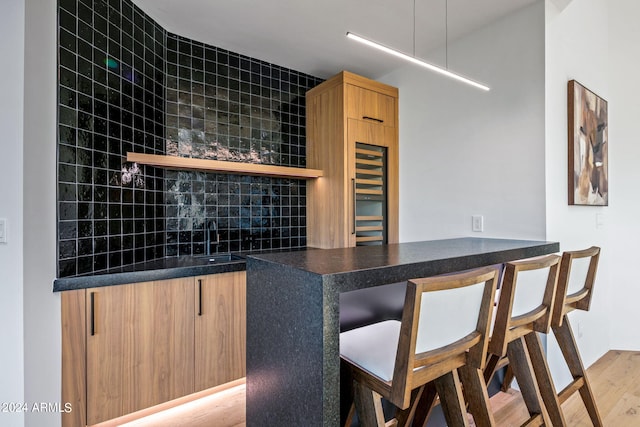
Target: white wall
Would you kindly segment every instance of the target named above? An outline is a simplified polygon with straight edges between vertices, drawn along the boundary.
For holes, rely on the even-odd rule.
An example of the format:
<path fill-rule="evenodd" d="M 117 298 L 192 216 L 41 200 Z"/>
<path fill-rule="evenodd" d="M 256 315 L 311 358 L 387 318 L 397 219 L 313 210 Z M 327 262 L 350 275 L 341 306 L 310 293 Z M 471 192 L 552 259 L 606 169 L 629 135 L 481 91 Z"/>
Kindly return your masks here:
<path fill-rule="evenodd" d="M 640 301 L 640 280 L 635 268 L 638 263 L 637 241 L 640 240 L 640 225 L 639 221 L 640 203 L 637 186 L 640 181 L 640 168 L 636 162 L 640 157 L 640 147 L 637 136 L 638 119 L 640 115 L 640 105 L 637 100 L 640 95 L 640 58 L 637 53 L 640 42 L 640 32 L 637 27 L 640 16 L 640 3 L 636 0 L 607 0 L 609 11 L 609 67 L 610 75 L 609 98 L 610 118 L 609 137 L 612 142 L 611 153 L 611 177 L 612 189 L 610 207 L 608 214 L 608 229 L 611 245 L 611 265 L 610 276 L 612 309 L 610 315 L 612 325 L 611 334 L 611 348 L 640 350 L 640 337 L 638 301 Z"/>
<path fill-rule="evenodd" d="M 487 27 L 449 44 L 449 68 L 490 85 L 491 91 L 487 93 L 435 74 L 425 69 L 410 65 L 380 78 L 384 82 L 398 87 L 400 93 L 400 240 L 405 242 L 462 236 L 525 238 L 541 239 L 545 237 L 544 124 L 544 5 L 540 2 L 502 19 Z M 471 216 L 475 214 L 484 215 L 485 232 L 471 233 Z M 443 58 L 441 52 L 433 57 Z"/>
<path fill-rule="evenodd" d="M 608 49 L 609 45 L 607 16 L 608 10 L 608 0 L 574 0 L 561 11 L 552 1 L 546 0 L 546 163 L 547 239 L 561 242 L 561 250 L 579 249 L 598 244 L 602 249 L 597 280 L 591 310 L 587 312 L 573 312 L 570 317 L 584 363 L 588 366 L 610 349 L 611 307 L 609 300 L 611 282 L 610 277 L 610 267 L 614 257 L 613 244 L 609 237 L 612 226 L 615 221 L 612 215 L 618 208 L 622 196 L 616 177 L 611 173 L 610 180 L 614 189 L 608 207 L 568 206 L 567 173 L 568 161 L 567 138 L 567 82 L 572 79 L 577 80 L 602 97 L 609 100 L 610 90 L 608 68 L 609 60 Z M 551 369 L 558 387 L 562 387 L 571 379 L 554 338 L 548 340 L 548 357 Z M 617 170 L 618 150 L 618 142 L 609 152 L 610 170 Z M 596 227 L 596 214 L 603 214 L 604 226 Z M 616 112 L 615 108 L 609 110 L 610 124 L 615 122 Z M 613 141 L 611 129 L 610 125 L 609 136 Z"/>
<path fill-rule="evenodd" d="M 56 62 L 56 1 L 26 0 L 26 19 L 25 86 L 24 97 L 25 107 L 24 152 L 25 157 L 24 168 L 24 251 L 25 255 L 24 282 L 24 327 L 25 401 L 30 402 L 60 403 L 61 330 L 60 321 L 60 295 L 52 293 L 52 283 L 56 273 L 56 88 L 57 81 Z M 26 416 L 26 426 L 60 426 L 60 414 L 54 411 L 42 413 L 29 412 Z"/>
<path fill-rule="evenodd" d="M 558 240 L 563 250 L 599 245 L 603 248 L 594 302 L 590 312 L 572 314 L 571 319 L 580 330 L 578 341 L 585 362 L 588 366 L 611 348 L 612 311 L 620 310 L 620 316 L 629 322 L 633 299 L 613 309 L 608 301 L 613 269 L 619 277 L 616 281 L 634 286 L 630 271 L 609 268 L 610 261 L 626 246 L 610 244 L 612 233 L 619 228 L 619 215 L 633 216 L 634 198 L 629 198 L 627 208 L 621 205 L 623 187 L 619 186 L 616 174 L 628 175 L 632 169 L 616 166 L 620 155 L 610 151 L 612 205 L 606 208 L 567 206 L 567 81 L 576 78 L 606 99 L 610 99 L 609 53 L 608 12 L 611 8 L 605 0 L 576 0 L 561 3 L 562 10 L 551 0 L 537 3 L 449 45 L 450 67 L 489 84 L 493 90 L 486 94 L 411 66 L 382 77 L 382 81 L 399 87 L 401 120 L 400 241 L 442 238 L 464 235 Z M 555 341 L 549 340 L 549 357 L 557 382 L 564 383 L 567 377 Z M 629 53 L 637 38 L 611 50 L 629 63 L 637 60 Z M 485 215 L 485 233 L 477 234 L 471 231 L 471 214 Z M 622 348 L 639 333 L 636 328 L 622 328 L 618 333 Z M 596 229 L 596 213 L 604 214 L 605 226 Z M 615 105 L 610 101 L 611 123 L 617 119 Z M 628 219 L 619 230 L 637 230 Z M 620 75 L 610 80 L 626 85 L 629 79 Z M 629 187 L 639 180 L 625 177 Z M 621 18 L 632 16 L 628 11 L 616 14 Z M 630 118 L 637 116 L 635 107 L 630 109 Z M 636 6 L 633 0 L 627 0 L 627 7 Z M 622 155 L 629 163 L 636 157 Z M 615 138 L 615 131 L 610 127 L 610 138 Z M 632 28 L 619 25 L 618 31 Z"/>
<path fill-rule="evenodd" d="M 39 0 L 4 0 L 0 19 L 0 51 L 3 61 L 0 91 L 2 98 L 0 105 L 0 147 L 3 163 L 0 169 L 0 217 L 9 219 L 9 244 L 0 244 L 0 330 L 2 378 L 0 382 L 0 402 L 26 403 L 29 410 L 24 413 L 0 413 L 0 423 L 3 427 L 24 426 L 60 426 L 60 414 L 56 411 L 40 413 L 32 411 L 33 404 L 42 402 L 49 404 L 60 403 L 60 371 L 61 361 L 59 296 L 52 293 L 52 281 L 55 277 L 56 203 L 55 167 L 56 163 L 56 2 L 43 2 Z"/>
<path fill-rule="evenodd" d="M 24 402 L 23 323 L 23 247 L 22 242 L 23 224 L 22 220 L 23 210 L 22 198 L 23 184 L 22 174 L 23 126 L 24 39 L 24 0 L 5 0 L 2 5 L 2 12 L 0 16 L 0 56 L 3 60 L 0 84 L 0 136 L 0 149 L 2 161 L 0 168 L 0 218 L 8 219 L 8 244 L 0 244 L 0 339 L 2 346 L 0 352 L 0 366 L 2 370 L 0 384 L 0 402 Z M 22 425 L 24 417 L 21 413 L 0 413 L 0 425 L 9 427 Z"/>

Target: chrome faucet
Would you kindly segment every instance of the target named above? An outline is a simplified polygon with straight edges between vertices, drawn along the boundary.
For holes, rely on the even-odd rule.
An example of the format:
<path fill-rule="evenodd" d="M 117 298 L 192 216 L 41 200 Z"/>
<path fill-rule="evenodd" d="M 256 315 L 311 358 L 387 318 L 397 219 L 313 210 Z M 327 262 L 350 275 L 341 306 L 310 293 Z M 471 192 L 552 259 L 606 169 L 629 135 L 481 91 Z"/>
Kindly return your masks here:
<path fill-rule="evenodd" d="M 206 223 L 206 228 L 205 235 L 206 239 L 205 246 L 205 253 L 207 256 L 211 255 L 211 245 L 219 245 L 219 236 L 217 224 L 214 220 L 208 220 Z M 215 240 L 212 241 L 212 234 L 216 235 L 215 236 Z"/>

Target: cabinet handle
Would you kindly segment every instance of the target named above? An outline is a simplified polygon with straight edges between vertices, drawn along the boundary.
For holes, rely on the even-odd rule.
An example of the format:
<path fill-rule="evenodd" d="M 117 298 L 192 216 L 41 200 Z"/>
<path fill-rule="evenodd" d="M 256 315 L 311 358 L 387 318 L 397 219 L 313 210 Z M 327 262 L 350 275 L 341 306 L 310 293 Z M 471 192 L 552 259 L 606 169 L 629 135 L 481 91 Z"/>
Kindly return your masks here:
<path fill-rule="evenodd" d="M 352 181 L 353 201 L 353 219 L 352 217 L 353 222 L 352 229 L 352 233 L 350 234 L 356 234 L 356 202 L 357 204 L 356 195 L 356 179 L 352 177 Z"/>
<path fill-rule="evenodd" d="M 93 336 L 96 334 L 95 321 L 95 292 L 91 292 L 90 295 L 90 308 L 91 312 L 90 319 L 90 335 Z"/>
<path fill-rule="evenodd" d="M 380 123 L 384 123 L 384 120 L 372 117 L 366 116 L 362 116 L 363 120 L 369 120 L 374 121 Z"/>
<path fill-rule="evenodd" d="M 202 280 L 198 278 L 198 316 L 202 316 Z"/>

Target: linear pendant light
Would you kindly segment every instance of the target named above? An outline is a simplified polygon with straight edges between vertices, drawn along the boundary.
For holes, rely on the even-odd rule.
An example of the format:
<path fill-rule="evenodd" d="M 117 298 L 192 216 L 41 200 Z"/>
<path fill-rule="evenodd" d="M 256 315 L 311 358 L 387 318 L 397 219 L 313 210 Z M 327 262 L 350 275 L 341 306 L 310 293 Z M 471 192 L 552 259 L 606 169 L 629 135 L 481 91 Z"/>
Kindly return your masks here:
<path fill-rule="evenodd" d="M 483 90 L 490 91 L 490 87 L 435 65 L 426 62 L 413 56 L 408 55 L 399 51 L 380 44 L 355 34 L 351 32 L 347 32 L 346 35 L 349 38 L 397 57 L 421 66 L 433 71 Z"/>

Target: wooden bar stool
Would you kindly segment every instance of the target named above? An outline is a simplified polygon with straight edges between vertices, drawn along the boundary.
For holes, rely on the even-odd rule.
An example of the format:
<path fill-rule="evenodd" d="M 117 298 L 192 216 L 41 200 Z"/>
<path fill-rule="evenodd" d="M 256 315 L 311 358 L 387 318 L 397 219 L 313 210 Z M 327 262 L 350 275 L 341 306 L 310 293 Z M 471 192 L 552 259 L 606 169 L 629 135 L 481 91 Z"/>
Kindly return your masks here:
<path fill-rule="evenodd" d="M 566 425 L 550 375 L 540 340 L 537 333 L 547 333 L 550 328 L 557 282 L 560 257 L 555 254 L 546 256 L 506 263 L 495 320 L 488 348 L 490 354 L 484 373 L 485 380 L 488 385 L 496 370 L 507 362 L 517 381 L 531 418 L 524 425 L 550 425 L 557 427 Z"/>
<path fill-rule="evenodd" d="M 425 420 L 438 394 L 448 425 L 453 427 L 468 426 L 467 413 L 461 387 L 461 377 L 471 412 L 478 426 L 494 426 L 493 417 L 488 406 L 488 395 L 481 370 L 485 363 L 489 331 L 498 272 L 496 268 L 489 267 L 456 274 L 408 281 L 401 321 L 389 320 L 340 333 L 340 355 L 350 368 L 354 382 L 354 396 L 355 406 L 362 426 L 411 425 L 417 410 L 417 402 L 424 405 Z M 382 398 L 386 399 L 400 410 L 395 418 L 386 423 L 382 409 Z"/>
<path fill-rule="evenodd" d="M 558 394 L 560 403 L 564 403 L 570 396 L 579 391 L 594 427 L 603 427 L 603 422 L 596 405 L 594 398 L 578 349 L 567 314 L 575 309 L 589 311 L 600 253 L 600 248 L 595 246 L 588 249 L 577 251 L 567 251 L 562 254 L 555 305 L 553 310 L 552 329 L 574 380 Z"/>

